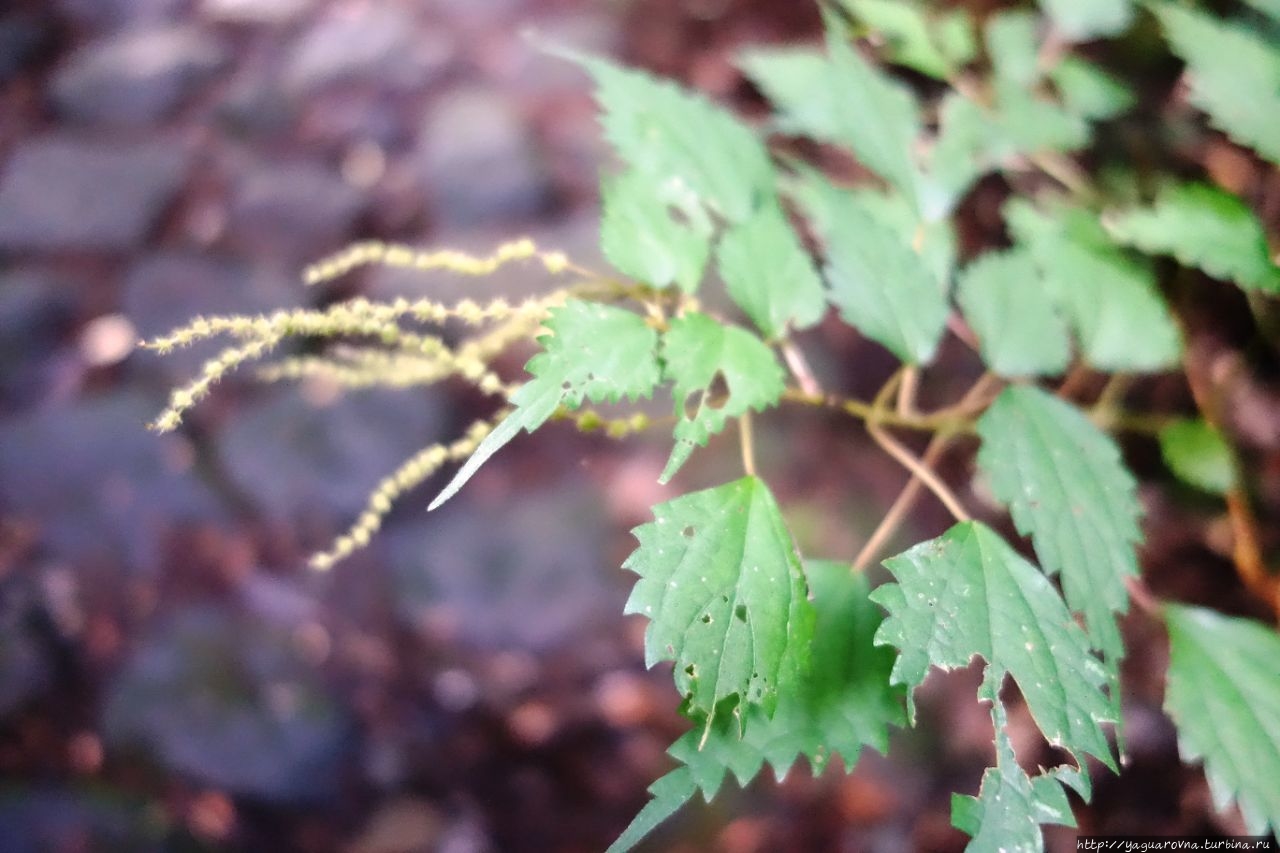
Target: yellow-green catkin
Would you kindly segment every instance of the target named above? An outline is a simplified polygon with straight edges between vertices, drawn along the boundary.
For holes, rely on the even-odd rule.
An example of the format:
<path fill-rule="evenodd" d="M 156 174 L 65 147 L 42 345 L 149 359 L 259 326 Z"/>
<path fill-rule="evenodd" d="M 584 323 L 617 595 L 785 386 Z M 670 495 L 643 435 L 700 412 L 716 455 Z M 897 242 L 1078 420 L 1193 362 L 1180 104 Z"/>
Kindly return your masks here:
<path fill-rule="evenodd" d="M 449 444 L 437 443 L 423 449 L 410 458 L 393 473 L 382 480 L 371 494 L 366 507 L 346 533 L 336 539 L 327 551 L 314 555 L 309 561 L 313 569 L 328 570 L 341 560 L 367 545 L 398 498 L 407 491 L 422 483 L 448 462 L 461 461 L 468 457 L 508 412 L 502 412 L 493 419 L 477 421 L 470 426 L 464 436 Z"/>
<path fill-rule="evenodd" d="M 491 274 L 506 264 L 523 260 L 537 260 L 552 274 L 559 274 L 571 268 L 570 260 L 562 252 L 544 252 L 528 237 L 501 244 L 489 257 L 478 257 L 456 250 L 423 251 L 408 246 L 372 241 L 358 243 L 307 268 L 302 276 L 306 284 L 313 285 L 338 278 L 359 267 L 375 265 L 397 268 L 408 268 L 424 271 L 441 270 L 468 276 L 483 276 Z"/>

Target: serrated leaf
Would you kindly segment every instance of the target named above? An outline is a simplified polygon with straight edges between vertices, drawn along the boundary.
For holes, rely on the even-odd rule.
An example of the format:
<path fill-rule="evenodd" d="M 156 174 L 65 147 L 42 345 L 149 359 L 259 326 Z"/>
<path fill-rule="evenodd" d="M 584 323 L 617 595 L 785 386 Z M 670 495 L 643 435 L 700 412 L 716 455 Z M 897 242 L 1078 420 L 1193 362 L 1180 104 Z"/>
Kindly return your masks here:
<path fill-rule="evenodd" d="M 606 853 L 628 853 L 662 823 L 677 811 L 694 796 L 698 789 L 688 768 L 679 767 L 656 780 L 648 789 L 652 797 L 617 839 L 607 849 Z"/>
<path fill-rule="evenodd" d="M 720 701 L 736 696 L 741 705 L 759 705 L 769 714 L 777 705 L 779 675 L 785 665 L 806 668 L 813 627 L 813 610 L 807 598 L 807 587 L 797 551 L 772 495 L 760 479 L 750 476 L 723 486 L 686 495 L 653 508 L 656 520 L 633 531 L 641 544 L 623 566 L 640 575 L 624 612 L 640 613 L 651 619 L 645 635 L 646 666 L 673 659 L 676 685 L 693 710 L 711 720 Z"/>
<path fill-rule="evenodd" d="M 511 395 L 513 410 L 482 442 L 428 508 L 432 511 L 457 493 L 485 461 L 524 430 L 531 433 L 548 420 L 561 406 L 576 410 L 586 398 L 594 402 L 612 402 L 649 396 L 661 377 L 657 356 L 658 335 L 640 316 L 620 308 L 573 300 L 553 310 L 545 326 L 551 333 L 538 339 L 544 350 L 529 361 L 525 369 L 534 376 Z"/>
<path fill-rule="evenodd" d="M 1183 265 L 1200 268 L 1215 278 L 1233 281 L 1242 288 L 1280 294 L 1280 268 L 1272 261 L 1265 233 L 1256 215 L 1235 195 L 1207 184 L 1181 184 L 1166 187 L 1151 206 L 1108 216 L 1104 222 L 1113 239 L 1151 254 L 1174 255 Z"/>
<path fill-rule="evenodd" d="M 1170 424 L 1161 429 L 1158 436 L 1163 458 L 1170 470 L 1181 480 L 1213 494 L 1223 495 L 1236 485 L 1237 469 L 1234 453 L 1220 433 L 1201 419 L 1183 419 Z"/>
<path fill-rule="evenodd" d="M 683 764 L 650 789 L 655 796 L 625 834 L 632 846 L 642 837 L 631 833 L 647 815 L 669 815 L 668 804 L 674 802 L 677 807 L 700 789 L 705 800 L 712 801 L 730 773 L 744 786 L 768 763 L 781 780 L 799 758 L 807 758 L 816 776 L 835 755 L 851 772 L 864 745 L 884 752 L 888 744 L 888 727 L 903 724 L 902 690 L 888 683 L 894 659 L 892 650 L 874 645 L 874 635 L 884 616 L 869 599 L 869 585 L 864 575 L 852 575 L 846 562 L 810 561 L 806 565 L 816 617 L 809 668 L 785 666 L 780 674 L 778 704 L 771 718 L 758 706 L 747 707 L 741 727 L 734 719 L 738 711 L 719 714 L 708 730 L 703 720 L 695 719 L 695 727 L 673 744 L 670 753 Z M 677 802 L 668 789 L 683 784 L 674 790 L 684 798 Z M 643 824 L 647 834 L 660 820 Z"/>
<path fill-rule="evenodd" d="M 854 15 L 884 40 L 888 56 L 892 61 L 933 77 L 945 80 L 955 71 L 951 58 L 939 43 L 935 21 L 922 6 L 908 0 L 843 0 L 843 5 Z"/>
<path fill-rule="evenodd" d="M 1039 4 L 1055 25 L 1068 40 L 1077 42 L 1088 41 L 1101 37 L 1115 35 L 1127 29 L 1132 21 L 1133 11 L 1131 0 L 1039 0 Z"/>
<path fill-rule="evenodd" d="M 992 715 L 995 733 L 996 765 L 984 771 L 979 797 L 952 795 L 952 820 L 954 826 L 973 837 L 965 853 L 1043 853 L 1044 847 L 1041 824 L 1076 826 L 1063 785 L 1087 787 L 1087 778 L 1074 768 L 1061 767 L 1030 777 L 1018 764 L 1007 729 L 1007 714 L 994 689 L 984 684 L 982 691 L 992 696 Z"/>
<path fill-rule="evenodd" d="M 967 321 L 978 337 L 983 361 L 997 374 L 1013 377 L 1061 373 L 1070 363 L 1071 348 L 1066 326 L 1044 291 L 1034 261 L 1024 252 L 987 252 L 971 264 L 960 274 L 957 290 L 957 300 Z"/>
<path fill-rule="evenodd" d="M 944 290 L 920 255 L 913 251 L 891 227 L 879 221 L 857 195 L 835 188 L 823 181 L 806 182 L 799 198 L 825 242 L 826 272 L 833 302 L 839 309 L 843 318 L 866 336 L 884 345 L 906 363 L 924 364 L 931 360 L 942 336 L 949 311 Z"/>
<path fill-rule="evenodd" d="M 659 186 L 645 175 L 631 172 L 602 180 L 602 197 L 601 248 L 605 256 L 619 271 L 640 281 L 660 288 L 675 284 L 688 293 L 696 292 L 710 253 L 709 235 L 672 217 L 669 201 L 662 198 Z"/>
<path fill-rule="evenodd" d="M 1163 3 L 1151 3 L 1150 7 L 1160 20 L 1173 51 L 1186 62 L 1191 89 L 1190 102 L 1207 113 L 1214 124 L 1240 143 L 1254 148 L 1273 163 L 1280 163 L 1280 48 L 1254 32 L 1190 9 Z"/>
<path fill-rule="evenodd" d="M 719 270 L 731 297 L 770 339 L 784 336 L 789 326 L 805 328 L 819 321 L 826 310 L 826 300 L 821 281 L 809 256 L 777 203 L 762 206 L 745 222 L 726 231 L 721 240 L 717 254 Z"/>
<path fill-rule="evenodd" d="M 1280 637 L 1271 629 L 1250 620 L 1229 617 L 1201 608 L 1169 605 L 1163 609 L 1171 643 L 1165 709 L 1177 726 L 1180 753 L 1186 762 L 1202 760 L 1216 807 L 1224 810 L 1234 798 L 1238 802 L 1250 833 L 1263 835 L 1280 828 Z"/>
<path fill-rule="evenodd" d="M 1021 199 L 1007 203 L 1004 214 L 1019 243 L 1028 248 L 1036 261 L 1045 285 L 1078 338 L 1085 360 L 1098 369 L 1114 371 L 1158 371 L 1177 365 L 1181 355 L 1181 336 L 1159 291 L 1149 266 L 1129 258 L 1111 242 L 1094 216 L 1079 208 L 1060 208 L 1051 214 L 1040 212 Z"/>
<path fill-rule="evenodd" d="M 1001 160 L 1017 154 L 1044 152 L 1070 152 L 1087 146 L 1089 139 L 1089 126 L 1082 117 L 1065 109 L 1060 105 L 1042 98 L 1024 88 L 1005 81 L 997 81 L 994 85 L 996 97 L 995 151 L 1005 153 Z"/>
<path fill-rule="evenodd" d="M 1022 11 L 1003 11 L 989 18 L 985 31 L 987 50 L 996 78 L 1017 87 L 1026 88 L 1033 86 L 1040 77 L 1038 19 L 1034 14 Z"/>
<path fill-rule="evenodd" d="M 1108 680 L 1107 670 L 1091 652 L 1091 642 L 1069 612 L 1055 588 L 1039 570 L 1015 552 L 998 534 L 979 522 L 961 522 L 940 537 L 918 545 L 884 563 L 898 582 L 882 586 L 870 596 L 890 613 L 876 635 L 876 643 L 892 645 L 900 651 L 891 679 L 913 691 L 923 680 L 930 666 L 946 669 L 966 667 L 976 654 L 986 661 L 984 698 L 993 698 L 1007 673 L 1016 681 L 1039 728 L 1049 742 L 1070 751 L 1080 765 L 1086 753 L 1115 768 L 1101 723 L 1113 720 L 1111 705 L 1101 688 Z M 914 704 L 909 694 L 908 703 L 914 718 Z"/>
<path fill-rule="evenodd" d="M 596 58 L 565 54 L 586 68 L 595 80 L 605 136 L 631 168 L 658 184 L 689 188 L 707 206 L 732 223 L 748 218 L 760 199 L 772 194 L 772 168 L 765 148 L 755 134 L 728 111 L 670 82 Z"/>
<path fill-rule="evenodd" d="M 1037 555 L 1047 572 L 1060 575 L 1068 605 L 1084 614 L 1093 643 L 1112 661 L 1124 653 L 1114 616 L 1129 607 L 1125 578 L 1137 573 L 1135 546 L 1141 539 L 1136 486 L 1113 440 L 1090 422 L 1079 409 L 1034 386 L 1013 386 L 1004 390 L 976 425 L 982 442 L 977 461 L 995 496 L 1008 505 L 1019 533 L 1031 536 Z"/>
<path fill-rule="evenodd" d="M 665 377 L 674 382 L 673 395 L 679 420 L 675 428 L 676 444 L 659 481 L 666 484 L 688 458 L 696 446 L 705 446 L 711 435 L 721 431 L 730 417 L 738 417 L 753 409 L 758 411 L 776 403 L 785 388 L 784 374 L 773 353 L 760 339 L 743 329 L 725 325 L 701 313 L 691 312 L 672 322 L 661 342 Z"/>
<path fill-rule="evenodd" d="M 1104 120 L 1112 118 L 1129 109 L 1135 100 L 1131 90 L 1097 66 L 1077 56 L 1066 56 L 1048 73 L 1068 110 L 1089 120 Z"/>
<path fill-rule="evenodd" d="M 827 56 L 810 49 L 754 51 L 744 55 L 739 64 L 780 112 L 779 125 L 783 130 L 849 148 L 859 161 L 914 201 L 919 197 L 919 170 L 911 154 L 922 127 L 919 107 L 910 91 L 896 82 L 842 41 L 834 37 L 829 40 Z"/>

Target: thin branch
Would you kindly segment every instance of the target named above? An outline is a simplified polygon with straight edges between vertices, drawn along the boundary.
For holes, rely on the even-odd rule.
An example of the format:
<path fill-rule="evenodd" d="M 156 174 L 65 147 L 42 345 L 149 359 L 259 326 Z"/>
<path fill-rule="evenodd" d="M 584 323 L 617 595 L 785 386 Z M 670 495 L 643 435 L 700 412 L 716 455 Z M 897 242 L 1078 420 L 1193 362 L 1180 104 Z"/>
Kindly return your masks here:
<path fill-rule="evenodd" d="M 911 417 L 919 414 L 916 405 L 919 383 L 919 369 L 912 364 L 903 369 L 898 389 L 897 410 L 900 417 Z"/>
<path fill-rule="evenodd" d="M 860 551 L 854 561 L 852 569 L 856 572 L 864 571 L 871 563 L 891 537 L 895 534 L 916 502 L 923 487 L 923 482 L 913 473 L 905 486 Z M 942 457 L 952 440 L 952 436 L 939 434 L 932 439 L 920 460 L 922 465 L 931 467 Z"/>
<path fill-rule="evenodd" d="M 748 476 L 755 476 L 756 472 L 751 411 L 746 411 L 738 420 L 744 472 Z"/>
<path fill-rule="evenodd" d="M 781 341 L 781 350 L 786 364 L 802 390 L 805 394 L 815 397 L 821 397 L 823 393 L 821 388 L 815 377 L 807 360 L 794 341 L 788 338 Z"/>
<path fill-rule="evenodd" d="M 873 420 L 867 422 L 866 427 L 869 434 L 888 454 L 905 467 L 929 489 L 959 522 L 967 521 L 972 518 L 965 510 L 949 487 L 926 465 Z"/>

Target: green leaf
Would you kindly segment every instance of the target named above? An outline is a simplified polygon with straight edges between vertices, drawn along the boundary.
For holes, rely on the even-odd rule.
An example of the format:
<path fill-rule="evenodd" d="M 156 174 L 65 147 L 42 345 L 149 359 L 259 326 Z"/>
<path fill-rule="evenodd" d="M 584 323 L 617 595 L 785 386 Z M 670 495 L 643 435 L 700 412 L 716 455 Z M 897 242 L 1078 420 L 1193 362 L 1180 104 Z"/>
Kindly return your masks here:
<path fill-rule="evenodd" d="M 984 362 L 995 372 L 1004 376 L 1057 375 L 1070 363 L 1071 348 L 1066 326 L 1044 291 L 1034 262 L 1025 251 L 1002 252 L 988 252 L 969 265 L 960 276 L 957 291 L 957 300 L 967 321 L 977 335 Z"/>
<path fill-rule="evenodd" d="M 993 149 L 1002 155 L 997 159 L 1002 160 L 1021 154 L 1043 152 L 1070 152 L 1086 146 L 1089 140 L 1089 127 L 1081 116 L 1068 111 L 1058 104 L 1042 98 L 1021 86 L 999 80 L 995 82 L 996 102 Z"/>
<path fill-rule="evenodd" d="M 552 333 L 538 338 L 544 351 L 534 356 L 525 367 L 533 377 L 510 397 L 515 409 L 489 434 L 443 490 L 428 507 L 433 511 L 459 491 L 481 465 L 523 429 L 531 433 L 548 420 L 561 406 L 576 410 L 586 398 L 594 402 L 612 402 L 649 396 L 661 377 L 657 356 L 658 335 L 640 316 L 623 309 L 575 300 L 553 310 L 545 327 Z"/>
<path fill-rule="evenodd" d="M 1171 643 L 1165 709 L 1177 726 L 1180 752 L 1186 762 L 1202 760 L 1216 807 L 1224 810 L 1233 799 L 1237 800 L 1250 833 L 1261 835 L 1280 829 L 1280 637 L 1271 629 L 1248 619 L 1232 618 L 1202 608 L 1168 605 L 1163 609 Z"/>
<path fill-rule="evenodd" d="M 605 853 L 627 853 L 691 799 L 697 791 L 697 786 L 688 768 L 679 767 L 655 781 L 648 789 L 653 797 L 627 827 L 619 838 L 612 843 Z"/>
<path fill-rule="evenodd" d="M 686 495 L 653 508 L 656 520 L 633 531 L 641 544 L 623 566 L 641 575 L 626 605 L 625 613 L 640 613 L 651 619 L 645 635 L 646 666 L 673 659 L 676 685 L 693 710 L 712 721 L 716 706 L 729 697 L 736 697 L 740 705 L 757 704 L 770 714 L 778 702 L 778 680 L 784 665 L 805 668 L 813 629 L 813 611 L 799 558 L 772 494 L 760 479 L 750 476 L 722 486 Z"/>
<path fill-rule="evenodd" d="M 1280 0 L 1244 0 L 1250 5 L 1259 11 L 1267 15 L 1276 21 L 1280 23 Z"/>
<path fill-rule="evenodd" d="M 1009 386 L 976 424 L 982 444 L 977 461 L 995 496 L 1008 505 L 1019 532 L 1031 536 L 1037 556 L 1048 573 L 1060 574 L 1067 603 L 1085 616 L 1092 640 L 1112 660 L 1122 657 L 1123 649 L 1114 614 L 1126 612 L 1129 600 L 1124 578 L 1137 573 L 1135 545 L 1141 538 L 1139 523 L 1141 509 L 1136 499 L 1136 483 L 1125 466 L 1115 443 L 1073 406 L 1033 386 Z"/>
<path fill-rule="evenodd" d="M 1103 222 L 1114 239 L 1148 253 L 1174 255 L 1183 265 L 1200 268 L 1215 278 L 1233 281 L 1244 289 L 1280 293 L 1280 268 L 1272 261 L 1265 233 L 1256 215 L 1235 195 L 1207 184 L 1181 184 L 1166 187 L 1151 206 L 1108 216 Z"/>
<path fill-rule="evenodd" d="M 1230 447 L 1218 431 L 1201 419 L 1184 419 L 1172 423 L 1160 430 L 1159 441 L 1165 463 L 1179 479 L 1213 494 L 1223 495 L 1235 485 L 1237 478 L 1236 459 Z"/>
<path fill-rule="evenodd" d="M 1048 74 L 1068 110 L 1089 120 L 1104 120 L 1112 118 L 1126 111 L 1134 104 L 1135 100 L 1131 90 L 1094 64 L 1074 55 L 1065 56 Z"/>
<path fill-rule="evenodd" d="M 783 130 L 849 148 L 859 161 L 914 201 L 919 197 L 919 170 L 911 154 L 922 128 L 919 107 L 911 93 L 837 38 L 828 40 L 828 57 L 810 49 L 796 49 L 749 52 L 739 61 L 742 68 L 781 112 L 780 126 Z"/>
<path fill-rule="evenodd" d="M 843 0 L 843 5 L 869 28 L 877 32 L 884 39 L 888 55 L 892 61 L 933 77 L 946 80 L 956 69 L 936 33 L 936 23 L 923 7 L 910 0 Z"/>
<path fill-rule="evenodd" d="M 695 446 L 705 446 L 711 435 L 722 431 L 729 418 L 741 416 L 750 409 L 761 410 L 776 403 L 785 388 L 784 374 L 773 353 L 760 339 L 743 329 L 724 325 L 703 314 L 691 312 L 672 322 L 662 341 L 665 377 L 674 382 L 673 394 L 680 419 L 675 428 L 676 444 L 659 482 L 666 483 L 687 460 Z"/>
<path fill-rule="evenodd" d="M 923 364 L 931 360 L 940 341 L 949 311 L 944 291 L 922 257 L 911 249 L 893 228 L 880 222 L 858 195 L 835 188 L 824 182 L 808 181 L 799 196 L 826 246 L 826 275 L 831 288 L 831 297 L 845 320 L 869 338 L 884 345 L 905 362 Z"/>
<path fill-rule="evenodd" d="M 1208 114 L 1213 123 L 1241 144 L 1252 147 L 1274 163 L 1280 163 L 1280 49 L 1254 31 L 1232 25 L 1205 14 L 1171 4 L 1151 3 L 1151 7 L 1159 19 L 1174 52 L 1186 62 L 1191 89 L 1190 101 Z"/>
<path fill-rule="evenodd" d="M 1056 26 L 1068 40 L 1077 42 L 1088 41 L 1105 36 L 1113 36 L 1127 29 L 1132 21 L 1133 13 L 1131 0 L 1039 0 L 1039 4 Z"/>
<path fill-rule="evenodd" d="M 994 687 L 984 684 L 982 691 L 991 697 L 997 761 L 995 766 L 984 771 L 979 797 L 952 795 L 952 824 L 973 837 L 965 853 L 1042 853 L 1044 847 L 1040 824 L 1076 825 L 1063 785 L 1080 790 L 1087 800 L 1088 780 L 1074 768 L 1058 767 L 1032 778 L 1018 765 L 1007 728 L 1007 715 Z"/>
<path fill-rule="evenodd" d="M 1029 12 L 1017 11 L 1005 11 L 992 16 L 988 22 L 985 30 L 987 50 L 996 78 L 1014 86 L 1025 89 L 1033 86 L 1040 79 L 1038 23 L 1037 17 Z"/>
<path fill-rule="evenodd" d="M 807 327 L 819 321 L 825 312 L 826 300 L 821 280 L 779 205 L 769 204 L 760 207 L 750 219 L 726 231 L 718 248 L 719 271 L 732 298 L 769 338 L 777 338 L 786 334 L 788 326 Z"/>
<path fill-rule="evenodd" d="M 659 188 L 646 176 L 631 172 L 620 176 L 604 179 L 602 183 L 603 209 L 601 228 L 601 247 L 606 257 L 619 271 L 640 281 L 659 287 L 676 284 L 687 293 L 695 292 L 701 280 L 710 252 L 709 236 L 673 219 L 668 202 L 659 196 Z"/>
<path fill-rule="evenodd" d="M 1181 355 L 1181 336 L 1157 288 L 1150 267 L 1128 257 L 1112 243 L 1094 216 L 1081 208 L 1063 207 L 1051 213 L 1040 212 L 1024 201 L 1016 199 L 1005 206 L 1005 216 L 1019 243 L 1032 252 L 1048 291 L 1078 336 L 1084 357 L 1093 367 L 1110 371 L 1158 371 L 1177 365 Z"/>
<path fill-rule="evenodd" d="M 848 564 L 813 560 L 806 564 L 816 619 L 808 669 L 786 664 L 780 674 L 778 704 L 771 718 L 758 705 L 719 714 L 708 729 L 703 719 L 673 745 L 670 752 L 683 765 L 651 787 L 654 797 L 624 834 L 627 849 L 700 789 L 707 802 L 715 797 L 729 773 L 743 786 L 756 776 L 767 761 L 778 779 L 782 779 L 800 757 L 807 758 L 816 776 L 834 755 L 851 771 L 864 745 L 884 752 L 888 744 L 888 726 L 903 724 L 902 690 L 889 684 L 895 653 L 874 643 L 874 636 L 884 616 L 868 597 L 870 586 L 864 575 L 850 573 Z"/>
<path fill-rule="evenodd" d="M 633 169 L 666 189 L 690 189 L 704 204 L 732 223 L 742 221 L 750 215 L 760 199 L 772 194 L 772 170 L 766 150 L 754 133 L 726 110 L 667 81 L 596 58 L 564 54 L 585 67 L 595 78 L 605 136 Z"/>
<path fill-rule="evenodd" d="M 1007 674 L 1014 678 L 1040 731 L 1050 743 L 1070 751 L 1080 765 L 1087 753 L 1115 767 L 1101 723 L 1115 720 L 1102 686 L 1108 679 L 1106 668 L 1091 653 L 1089 640 L 1068 611 L 1056 589 L 1038 569 L 1016 553 L 998 534 L 979 522 L 961 522 L 940 537 L 918 545 L 884 563 L 897 581 L 880 587 L 870 596 L 890 613 L 876 635 L 876 643 L 892 645 L 900 651 L 891 679 L 913 690 L 921 684 L 930 666 L 948 669 L 967 667 L 975 654 L 986 661 L 983 698 L 999 701 L 995 694 Z M 908 702 L 914 719 L 914 705 L 909 693 Z"/>

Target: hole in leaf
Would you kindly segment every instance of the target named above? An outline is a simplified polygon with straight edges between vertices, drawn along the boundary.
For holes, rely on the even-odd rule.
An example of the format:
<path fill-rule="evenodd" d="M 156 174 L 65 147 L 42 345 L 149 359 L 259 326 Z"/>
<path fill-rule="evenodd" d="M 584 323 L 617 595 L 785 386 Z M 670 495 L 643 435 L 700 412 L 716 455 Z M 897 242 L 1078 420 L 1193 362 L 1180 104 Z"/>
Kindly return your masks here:
<path fill-rule="evenodd" d="M 747 620 L 747 610 L 745 605 L 740 604 L 735 607 L 734 614 L 737 619 L 745 623 Z"/>
<path fill-rule="evenodd" d="M 687 675 L 691 677 L 696 677 L 696 666 L 693 664 L 689 664 L 684 670 Z"/>
<path fill-rule="evenodd" d="M 729 387 L 723 372 L 717 371 L 705 393 L 706 404 L 710 408 L 718 410 L 724 407 L 728 400 L 729 392 Z"/>
<path fill-rule="evenodd" d="M 696 532 L 695 528 L 691 525 L 685 527 L 682 531 L 682 536 L 686 538 L 693 538 Z"/>
<path fill-rule="evenodd" d="M 687 395 L 683 403 L 683 407 L 684 417 L 688 420 L 696 420 L 706 395 L 704 392 L 694 391 Z"/>
<path fill-rule="evenodd" d="M 710 614 L 704 614 L 699 620 L 704 624 L 710 624 L 713 620 Z"/>

